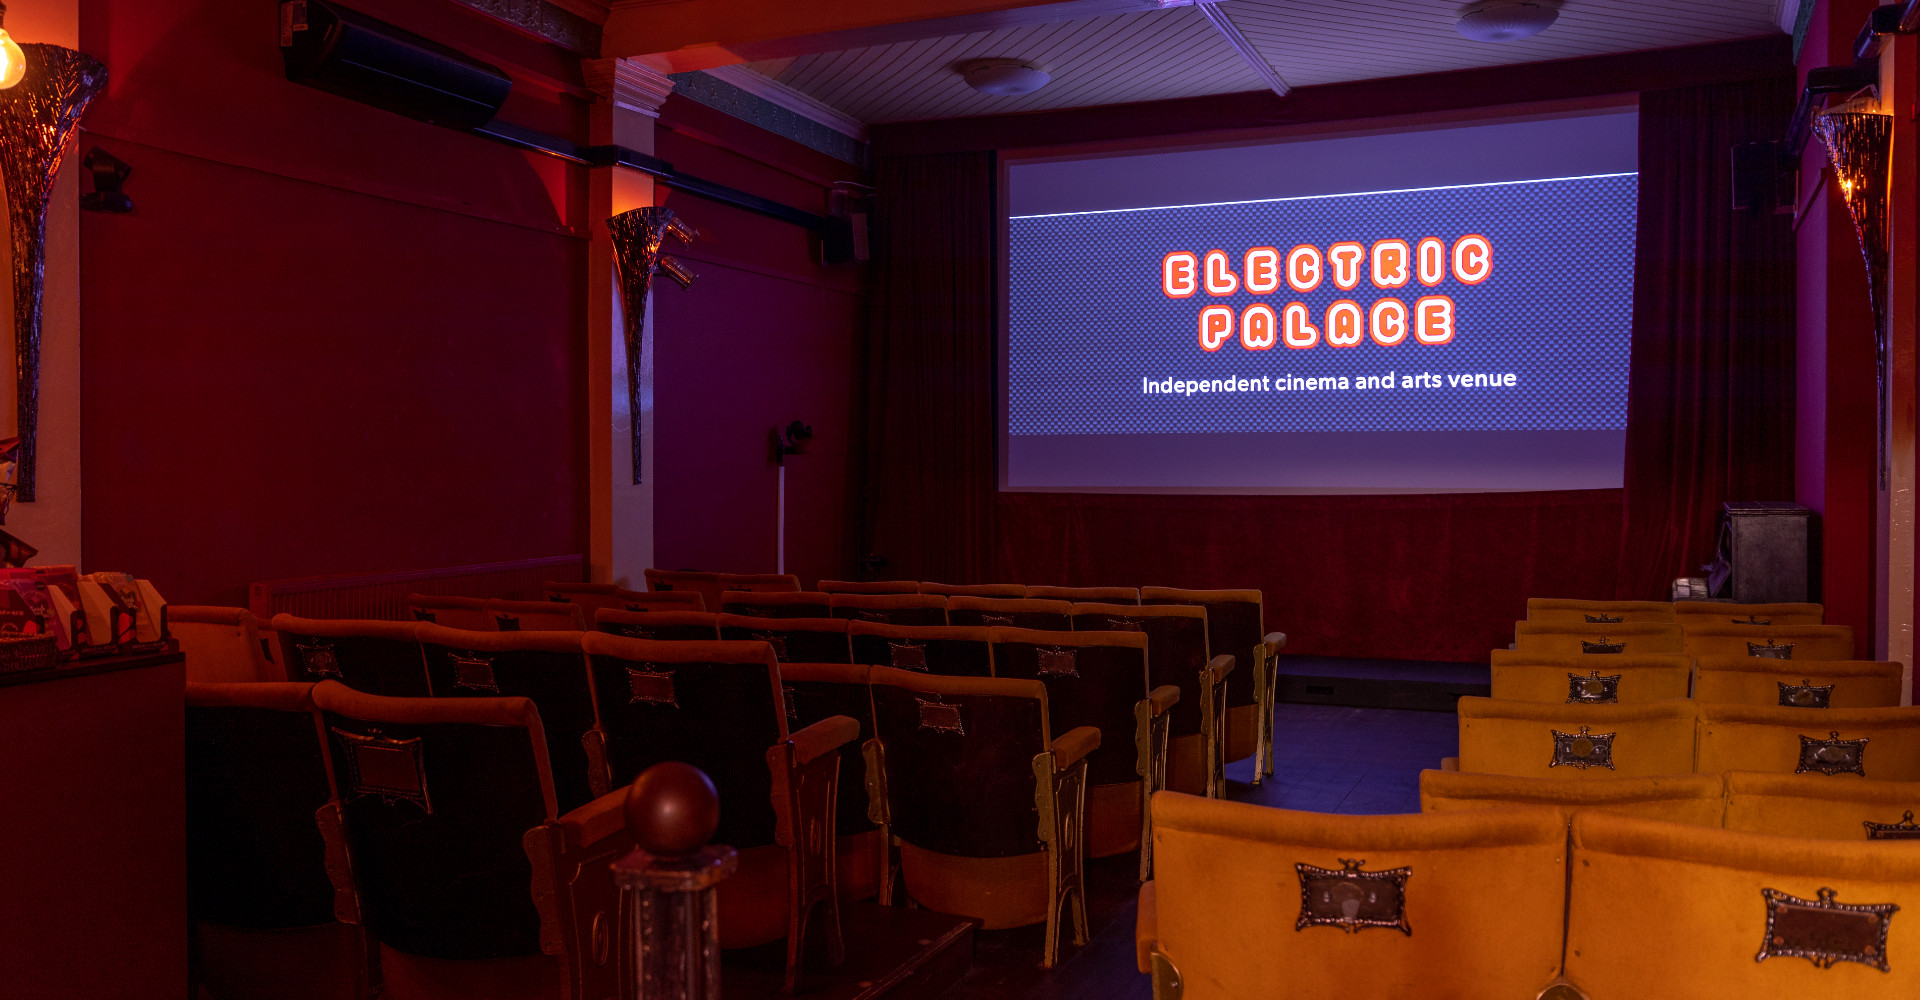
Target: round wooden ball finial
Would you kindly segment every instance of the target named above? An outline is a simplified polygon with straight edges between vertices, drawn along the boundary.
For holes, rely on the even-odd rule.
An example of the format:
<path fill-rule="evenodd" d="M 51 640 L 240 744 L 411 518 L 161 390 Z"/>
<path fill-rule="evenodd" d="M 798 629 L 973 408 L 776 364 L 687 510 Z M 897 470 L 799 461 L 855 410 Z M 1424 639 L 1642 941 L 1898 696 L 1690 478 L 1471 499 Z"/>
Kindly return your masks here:
<path fill-rule="evenodd" d="M 657 857 L 678 858 L 690 856 L 706 845 L 717 830 L 720 811 L 717 790 L 707 775 L 697 768 L 681 762 L 666 762 L 649 767 L 630 785 L 624 808 L 628 829 L 641 849 Z"/>

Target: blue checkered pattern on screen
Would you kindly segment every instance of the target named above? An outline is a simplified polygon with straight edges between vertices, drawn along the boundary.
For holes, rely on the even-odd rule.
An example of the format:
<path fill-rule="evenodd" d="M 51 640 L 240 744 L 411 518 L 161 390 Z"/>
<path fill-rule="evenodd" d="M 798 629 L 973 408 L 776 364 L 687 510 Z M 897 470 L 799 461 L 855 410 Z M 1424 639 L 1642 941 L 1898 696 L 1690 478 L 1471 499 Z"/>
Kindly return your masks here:
<path fill-rule="evenodd" d="M 1052 434 L 1610 429 L 1625 427 L 1638 176 L 1624 174 L 1322 198 L 1013 218 L 1009 236 L 1008 430 L 1015 435 Z M 1492 274 L 1474 286 L 1447 277 L 1439 286 L 1376 290 L 1365 277 L 1353 291 L 1340 291 L 1328 275 L 1311 293 L 1295 293 L 1286 284 L 1264 296 L 1241 289 L 1230 296 L 1170 299 L 1161 291 L 1161 261 L 1168 252 L 1224 250 L 1237 274 L 1250 246 L 1292 247 L 1349 241 L 1453 239 L 1470 232 L 1485 235 L 1492 245 Z M 1350 349 L 1325 344 L 1324 310 L 1337 299 L 1353 299 L 1366 312 L 1376 298 L 1392 295 L 1408 305 L 1425 294 L 1448 294 L 1456 304 L 1453 342 L 1423 346 L 1411 335 L 1390 348 L 1366 339 Z M 1266 302 L 1278 312 L 1291 301 L 1304 301 L 1323 341 L 1313 349 L 1246 350 L 1236 335 L 1215 353 L 1200 349 L 1197 333 L 1201 308 Z M 1141 381 L 1382 375 L 1395 374 L 1395 389 L 1228 392 L 1186 395 L 1144 394 Z M 1513 373 L 1512 388 L 1398 387 L 1401 377 Z"/>

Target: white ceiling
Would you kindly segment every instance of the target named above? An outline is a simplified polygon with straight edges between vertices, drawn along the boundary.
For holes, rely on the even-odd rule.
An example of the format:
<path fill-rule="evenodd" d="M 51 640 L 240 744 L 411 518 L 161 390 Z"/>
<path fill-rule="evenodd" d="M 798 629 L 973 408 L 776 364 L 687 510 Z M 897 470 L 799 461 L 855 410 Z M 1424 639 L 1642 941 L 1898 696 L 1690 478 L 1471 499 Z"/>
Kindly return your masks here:
<path fill-rule="evenodd" d="M 749 64 L 749 68 L 869 124 L 1089 106 L 1263 89 L 1263 82 L 1193 6 L 1111 15 L 860 48 Z M 1295 87 L 1676 46 L 1778 33 L 1778 0 L 1566 0 L 1556 24 L 1538 36 L 1514 42 L 1488 43 L 1464 40 L 1453 28 L 1455 0 L 1231 0 L 1218 6 L 1287 83 Z M 1053 75 L 1053 83 L 1032 95 L 990 98 L 968 89 L 953 68 L 957 62 L 980 57 L 1018 58 L 1032 62 Z"/>

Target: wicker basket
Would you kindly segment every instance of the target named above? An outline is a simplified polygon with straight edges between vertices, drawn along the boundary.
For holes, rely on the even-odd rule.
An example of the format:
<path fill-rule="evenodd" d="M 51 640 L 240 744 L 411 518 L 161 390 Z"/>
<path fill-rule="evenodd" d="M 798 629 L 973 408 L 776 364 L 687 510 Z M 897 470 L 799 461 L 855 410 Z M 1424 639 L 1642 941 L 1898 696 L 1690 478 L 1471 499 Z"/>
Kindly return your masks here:
<path fill-rule="evenodd" d="M 59 664 L 58 638 L 50 634 L 32 635 L 0 634 L 0 674 L 52 668 Z"/>

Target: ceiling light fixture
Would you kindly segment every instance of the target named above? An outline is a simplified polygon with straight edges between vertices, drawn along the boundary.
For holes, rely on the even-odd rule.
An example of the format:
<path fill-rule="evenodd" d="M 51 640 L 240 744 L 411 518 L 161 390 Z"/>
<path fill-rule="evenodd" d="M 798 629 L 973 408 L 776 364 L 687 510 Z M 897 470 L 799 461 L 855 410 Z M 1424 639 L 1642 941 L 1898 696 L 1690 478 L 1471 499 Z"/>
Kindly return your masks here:
<path fill-rule="evenodd" d="M 980 93 L 996 96 L 1019 96 L 1036 92 L 1052 80 L 1049 74 L 1025 61 L 1002 58 L 984 58 L 962 62 L 955 67 L 969 86 Z"/>
<path fill-rule="evenodd" d="M 1463 6 L 1457 13 L 1456 28 L 1460 35 L 1470 40 L 1490 42 L 1507 42 L 1533 36 L 1547 29 L 1558 19 L 1557 5 L 1519 0 L 1488 0 Z"/>

